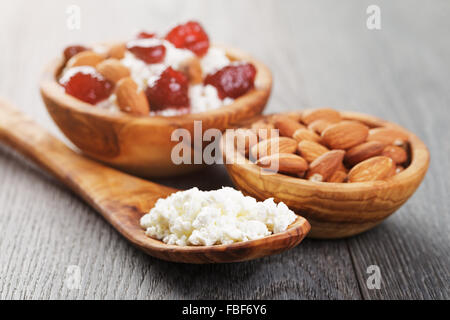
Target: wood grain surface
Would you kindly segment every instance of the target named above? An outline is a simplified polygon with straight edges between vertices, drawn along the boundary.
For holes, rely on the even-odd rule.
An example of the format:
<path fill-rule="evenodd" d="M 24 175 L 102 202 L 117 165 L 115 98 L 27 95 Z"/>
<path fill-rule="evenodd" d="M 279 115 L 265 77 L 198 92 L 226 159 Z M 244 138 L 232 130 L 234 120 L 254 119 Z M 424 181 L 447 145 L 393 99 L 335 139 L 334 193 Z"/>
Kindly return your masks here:
<path fill-rule="evenodd" d="M 139 29 L 160 30 L 183 19 L 194 18 L 202 21 L 213 38 L 243 49 L 268 65 L 274 74 L 274 89 L 266 112 L 287 111 L 305 107 L 329 106 L 372 114 L 404 126 L 421 138 L 430 149 L 431 163 L 424 181 L 413 197 L 394 215 L 375 229 L 347 240 L 329 241 L 307 240 L 297 247 L 282 254 L 245 263 L 203 266 L 174 264 L 148 257 L 130 245 L 99 215 L 54 180 L 5 147 L 0 145 L 0 298 L 52 299 L 169 299 L 173 298 L 312 299 L 449 299 L 450 205 L 448 194 L 450 187 L 450 137 L 449 44 L 450 6 L 449 1 L 375 1 L 381 8 L 382 30 L 371 31 L 366 28 L 366 8 L 372 1 L 250 1 L 80 1 L 32 1 L 0 2 L 0 95 L 9 99 L 55 134 L 62 137 L 46 113 L 38 92 L 38 81 L 45 63 L 69 43 L 125 38 Z M 186 188 L 196 185 L 207 190 L 231 184 L 223 167 L 214 165 L 198 175 L 157 181 L 178 188 Z M 82 18 L 80 30 L 68 30 L 66 8 L 72 4 L 80 5 Z M 381 273 L 381 289 L 369 289 L 367 267 L 377 265 Z M 79 289 L 69 289 L 67 267 L 77 265 L 82 273 Z"/>

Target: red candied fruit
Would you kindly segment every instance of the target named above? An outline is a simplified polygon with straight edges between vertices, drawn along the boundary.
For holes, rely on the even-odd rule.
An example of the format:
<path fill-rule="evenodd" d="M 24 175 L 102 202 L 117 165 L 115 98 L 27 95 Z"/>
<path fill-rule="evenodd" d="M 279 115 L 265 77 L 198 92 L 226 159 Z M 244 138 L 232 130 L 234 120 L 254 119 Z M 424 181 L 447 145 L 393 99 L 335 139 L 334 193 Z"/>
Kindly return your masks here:
<path fill-rule="evenodd" d="M 189 85 L 187 77 L 181 72 L 175 70 L 169 67 L 163 71 L 158 80 L 156 80 L 154 84 L 146 89 L 146 95 L 153 111 L 162 110 L 168 108 L 184 108 L 189 107 L 188 88 Z"/>
<path fill-rule="evenodd" d="M 202 27 L 198 22 L 191 21 L 177 26 L 172 29 L 166 36 L 166 40 L 172 43 L 175 47 L 180 48 L 188 49 L 195 53 L 198 56 L 203 56 L 208 51 L 209 47 L 209 40 L 208 36 Z"/>
<path fill-rule="evenodd" d="M 72 57 L 77 54 L 84 51 L 88 50 L 89 49 L 85 47 L 80 45 L 72 45 L 74 46 L 69 46 L 65 48 L 64 53 L 64 57 L 66 61 L 67 61 Z"/>
<path fill-rule="evenodd" d="M 131 43 L 126 48 L 135 55 L 138 59 L 142 60 L 148 64 L 159 63 L 163 61 L 166 53 L 166 49 L 163 45 L 147 46 L 139 46 L 141 45 Z"/>
<path fill-rule="evenodd" d="M 109 97 L 113 90 L 113 84 L 107 80 L 92 67 L 86 66 L 81 67 L 76 67 L 68 71 L 69 74 L 65 75 L 60 81 L 61 85 L 65 88 L 65 92 L 83 101 L 91 104 L 95 104 Z"/>
<path fill-rule="evenodd" d="M 137 34 L 137 39 L 145 39 L 152 38 L 156 37 L 156 34 L 154 33 L 150 33 L 145 31 L 141 31 L 141 32 Z"/>
<path fill-rule="evenodd" d="M 218 94 L 221 99 L 228 97 L 235 99 L 243 95 L 253 88 L 254 88 L 254 82 L 256 74 L 256 69 L 252 63 L 246 63 L 245 64 L 231 65 L 225 67 L 206 77 L 204 81 L 204 85 L 212 85 L 218 90 Z"/>

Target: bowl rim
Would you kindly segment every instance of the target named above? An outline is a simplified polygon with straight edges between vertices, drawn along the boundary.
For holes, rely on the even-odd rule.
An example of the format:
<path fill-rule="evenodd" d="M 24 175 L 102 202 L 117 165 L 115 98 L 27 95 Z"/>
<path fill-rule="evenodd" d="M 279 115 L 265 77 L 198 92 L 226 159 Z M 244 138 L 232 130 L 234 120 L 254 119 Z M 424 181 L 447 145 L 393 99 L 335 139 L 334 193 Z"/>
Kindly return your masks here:
<path fill-rule="evenodd" d="M 122 112 L 110 112 L 82 101 L 65 93 L 62 87 L 57 80 L 57 76 L 63 66 L 64 62 L 62 57 L 52 59 L 50 63 L 46 66 L 42 75 L 39 83 L 41 94 L 54 100 L 57 106 L 61 108 L 75 110 L 76 112 L 95 117 L 106 119 L 115 122 L 126 123 L 131 121 L 146 124 L 179 124 L 190 123 L 196 120 L 200 121 L 209 120 L 213 117 L 218 117 L 227 116 L 232 117 L 248 108 L 252 108 L 256 105 L 265 104 L 270 96 L 272 85 L 272 75 L 269 69 L 265 64 L 239 49 L 221 44 L 214 44 L 210 47 L 222 48 L 228 56 L 237 60 L 242 60 L 250 62 L 255 65 L 257 72 L 255 80 L 255 84 L 256 88 L 236 99 L 231 104 L 212 110 L 196 113 L 192 113 L 181 115 L 168 116 L 156 115 L 152 116 L 144 115 L 133 115 Z"/>
<path fill-rule="evenodd" d="M 338 110 L 341 114 L 343 120 L 358 120 L 370 126 L 368 127 L 387 127 L 399 130 L 407 134 L 410 145 L 411 157 L 411 162 L 407 168 L 401 172 L 388 179 L 380 181 L 358 182 L 349 183 L 321 182 L 311 181 L 277 173 L 271 173 L 256 165 L 235 149 L 234 144 L 225 143 L 227 132 L 224 133 L 221 142 L 221 146 L 223 153 L 224 162 L 228 172 L 231 176 L 228 166 L 235 166 L 240 168 L 260 177 L 260 179 L 268 179 L 275 183 L 288 183 L 293 186 L 304 189 L 317 190 L 328 193 L 349 193 L 377 189 L 384 189 L 393 187 L 402 184 L 406 184 L 414 179 L 419 171 L 425 173 L 428 168 L 430 156 L 428 149 L 424 143 L 413 133 L 399 125 L 377 117 L 363 113 L 350 111 L 342 111 Z M 263 119 L 269 119 L 274 116 L 279 115 L 290 115 L 301 116 L 302 110 L 298 111 L 290 111 L 258 117 L 255 121 Z M 233 163 L 226 163 L 226 155 L 233 151 L 237 161 Z"/>

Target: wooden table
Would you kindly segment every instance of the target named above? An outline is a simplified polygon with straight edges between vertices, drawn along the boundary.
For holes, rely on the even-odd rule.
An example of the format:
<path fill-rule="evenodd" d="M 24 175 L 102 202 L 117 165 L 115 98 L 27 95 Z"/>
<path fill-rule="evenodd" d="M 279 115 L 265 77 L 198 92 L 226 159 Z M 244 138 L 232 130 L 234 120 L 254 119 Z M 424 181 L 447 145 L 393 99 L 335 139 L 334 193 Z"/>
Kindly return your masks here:
<path fill-rule="evenodd" d="M 130 37 L 138 29 L 163 30 L 170 24 L 190 18 L 201 20 L 213 38 L 245 49 L 269 65 L 274 75 L 275 84 L 267 113 L 316 106 L 331 106 L 342 109 L 365 112 L 396 122 L 413 131 L 428 145 L 431 153 L 431 165 L 425 180 L 414 196 L 397 213 L 375 229 L 360 236 L 338 241 L 305 241 L 299 246 L 283 254 L 245 263 L 222 265 L 187 265 L 168 263 L 147 256 L 131 246 L 93 210 L 53 179 L 6 148 L 0 146 L 0 298 L 53 299 L 173 299 L 392 299 L 449 299 L 450 209 L 450 129 L 450 44 L 448 36 L 450 25 L 450 3 L 446 1 L 374 1 L 381 7 L 381 30 L 368 30 L 366 9 L 373 1 L 183 1 L 28 1 L 0 2 L 0 95 L 8 98 L 43 125 L 62 138 L 46 113 L 38 92 L 37 83 L 44 64 L 68 44 Z M 164 183 L 184 188 L 196 185 L 204 189 L 217 188 L 231 183 L 222 167 L 211 167 L 199 176 L 160 181 Z M 81 8 L 81 30 L 70 30 L 66 25 L 68 17 L 66 10 L 73 2 Z M 381 289 L 369 289 L 367 268 L 372 265 L 378 266 L 381 274 Z M 82 278 L 79 286 L 68 285 L 72 272 L 71 265 L 76 265 Z"/>

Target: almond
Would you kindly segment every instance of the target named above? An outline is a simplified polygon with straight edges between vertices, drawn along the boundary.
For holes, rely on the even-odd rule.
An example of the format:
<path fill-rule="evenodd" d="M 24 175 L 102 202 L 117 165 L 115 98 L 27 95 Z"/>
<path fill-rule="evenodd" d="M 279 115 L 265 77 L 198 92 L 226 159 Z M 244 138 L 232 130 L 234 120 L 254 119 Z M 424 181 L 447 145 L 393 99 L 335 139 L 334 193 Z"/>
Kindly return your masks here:
<path fill-rule="evenodd" d="M 342 162 L 341 162 L 336 170 L 327 181 L 328 182 L 340 183 L 341 182 L 346 182 L 348 173 L 348 169 L 346 168 Z"/>
<path fill-rule="evenodd" d="M 90 66 L 94 67 L 102 61 L 104 60 L 104 56 L 91 50 L 87 50 L 78 53 L 71 58 L 69 60 L 67 63 L 67 67 L 86 66 Z"/>
<path fill-rule="evenodd" d="M 360 162 L 372 157 L 377 156 L 381 154 L 385 146 L 384 144 L 378 141 L 369 141 L 356 146 L 352 148 L 347 151 L 345 156 L 345 160 L 348 165 L 353 166 Z"/>
<path fill-rule="evenodd" d="M 131 76 L 130 75 L 130 70 L 122 64 L 119 60 L 111 58 L 109 58 L 99 63 L 96 67 L 97 71 L 101 74 L 108 80 L 114 83 L 118 82 L 120 79 Z"/>
<path fill-rule="evenodd" d="M 126 50 L 126 45 L 123 43 L 118 43 L 120 44 L 115 44 L 110 47 L 108 51 L 108 56 L 112 58 L 119 59 L 119 60 L 123 58 L 124 58 Z"/>
<path fill-rule="evenodd" d="M 408 156 L 406 151 L 401 147 L 390 145 L 391 146 L 387 146 L 383 149 L 381 154 L 390 158 L 397 164 L 400 164 L 405 162 L 408 160 Z"/>
<path fill-rule="evenodd" d="M 388 174 L 386 178 L 386 179 L 391 177 L 394 176 L 397 172 L 397 166 L 395 165 L 395 161 L 394 164 Z"/>
<path fill-rule="evenodd" d="M 257 133 L 258 137 L 262 140 L 269 139 L 275 136 L 272 130 L 274 130 L 274 125 L 261 120 L 256 122 L 252 124 L 251 128 Z"/>
<path fill-rule="evenodd" d="M 345 167 L 343 162 L 342 162 L 337 169 L 337 171 L 344 171 L 342 172 L 348 173 L 348 169 Z M 345 155 L 344 156 L 345 158 Z"/>
<path fill-rule="evenodd" d="M 336 170 L 327 181 L 327 182 L 340 183 L 345 182 L 347 178 L 347 173 L 344 171 L 340 170 Z"/>
<path fill-rule="evenodd" d="M 260 158 L 266 156 L 278 153 L 295 153 L 297 147 L 297 143 L 294 139 L 286 137 L 276 137 L 264 140 L 253 146 L 250 150 L 251 155 L 255 160 Z"/>
<path fill-rule="evenodd" d="M 301 157 L 297 155 L 289 153 L 280 153 L 263 157 L 258 160 L 256 164 L 261 167 L 282 173 L 301 175 L 308 169 L 308 165 L 306 161 Z"/>
<path fill-rule="evenodd" d="M 302 114 L 302 122 L 308 125 L 314 121 L 318 120 L 319 119 L 326 120 L 332 123 L 335 123 L 341 121 L 341 116 L 339 112 L 333 109 L 329 108 L 320 108 L 318 109 L 308 109 L 303 111 Z"/>
<path fill-rule="evenodd" d="M 331 125 L 322 133 L 322 140 L 326 145 L 332 149 L 348 149 L 362 143 L 367 139 L 369 128 L 365 125 L 359 122 L 355 121 L 343 121 L 338 123 Z"/>
<path fill-rule="evenodd" d="M 379 141 L 387 145 L 392 145 L 390 144 L 399 145 L 403 145 L 408 139 L 408 135 L 400 130 L 392 128 L 381 127 L 383 128 L 375 128 L 369 130 L 368 141 Z"/>
<path fill-rule="evenodd" d="M 301 112 L 297 111 L 290 111 L 292 112 L 287 112 L 283 113 L 283 116 L 285 116 L 299 123 L 301 122 L 302 114 Z"/>
<path fill-rule="evenodd" d="M 319 134 L 321 134 L 327 127 L 336 122 L 331 122 L 327 120 L 323 119 L 319 119 L 312 122 L 308 125 L 308 129 L 309 129 Z"/>
<path fill-rule="evenodd" d="M 319 143 L 321 142 L 321 137 L 314 132 L 308 129 L 304 128 L 301 128 L 296 130 L 292 137 L 299 142 L 305 140 L 307 140 Z"/>
<path fill-rule="evenodd" d="M 409 134 L 400 127 L 393 124 L 386 124 L 382 127 L 372 117 L 359 115 L 353 116 L 349 113 L 342 114 L 337 111 L 327 108 L 310 109 L 299 112 L 284 113 L 267 117 L 260 117 L 258 122 L 252 124 L 252 129 L 257 135 L 260 141 L 253 146 L 245 145 L 248 158 L 262 167 L 273 166 L 275 160 L 279 163 L 281 153 L 290 154 L 285 158 L 281 155 L 282 161 L 286 161 L 285 169 L 283 162 L 280 172 L 310 180 L 336 183 L 385 180 L 404 170 L 411 163 L 411 145 L 409 141 Z M 295 154 L 304 159 L 309 166 L 305 172 L 288 161 L 299 161 Z M 297 149 L 293 150 L 293 140 L 297 141 Z M 268 135 L 270 139 L 264 140 Z"/>
<path fill-rule="evenodd" d="M 306 161 L 310 163 L 320 156 L 329 151 L 326 147 L 318 143 L 311 141 L 307 140 L 303 140 L 298 143 L 298 144 L 297 148 L 299 153 Z"/>
<path fill-rule="evenodd" d="M 313 161 L 310 165 L 306 178 L 313 181 L 324 182 L 328 180 L 339 167 L 342 163 L 345 153 L 345 151 L 341 150 L 334 150 L 326 153 L 322 155 Z"/>
<path fill-rule="evenodd" d="M 247 156 L 249 154 L 249 150 L 255 145 L 258 143 L 258 139 L 257 135 L 254 130 L 248 129 L 238 129 L 235 133 L 235 146 L 239 152 L 243 153 Z"/>
<path fill-rule="evenodd" d="M 122 79 L 117 83 L 115 92 L 117 97 L 117 102 L 121 110 L 125 112 L 137 115 L 146 115 L 150 112 L 150 107 L 146 96 L 144 92 L 140 89 L 134 80 L 128 77 Z"/>
<path fill-rule="evenodd" d="M 274 127 L 279 130 L 280 137 L 281 136 L 292 137 L 293 135 L 297 129 L 305 128 L 305 126 L 304 126 L 298 122 L 286 116 L 282 116 L 280 115 L 273 118 Z"/>
<path fill-rule="evenodd" d="M 378 156 L 366 160 L 361 162 L 352 168 L 349 173 L 348 178 L 349 182 L 359 182 L 372 181 L 383 180 L 391 176 L 395 171 L 395 165 L 392 159 L 388 157 L 382 156 Z"/>

